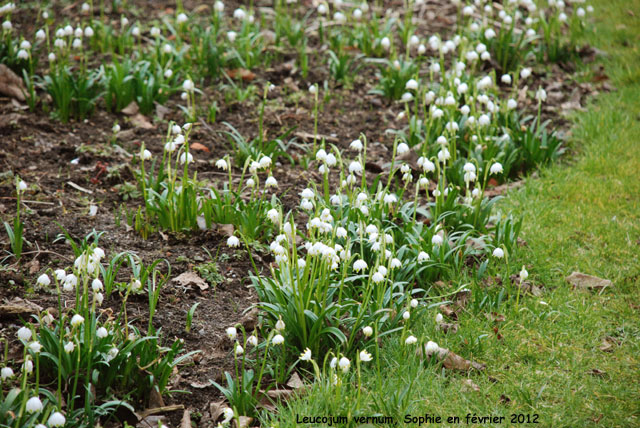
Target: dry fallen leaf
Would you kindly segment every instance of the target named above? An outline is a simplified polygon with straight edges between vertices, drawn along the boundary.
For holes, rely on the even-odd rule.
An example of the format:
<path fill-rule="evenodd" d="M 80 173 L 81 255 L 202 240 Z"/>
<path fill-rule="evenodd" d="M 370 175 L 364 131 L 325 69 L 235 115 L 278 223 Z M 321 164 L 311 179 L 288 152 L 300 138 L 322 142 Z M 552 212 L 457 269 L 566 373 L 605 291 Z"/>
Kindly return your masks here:
<path fill-rule="evenodd" d="M 286 385 L 291 388 L 294 389 L 299 389 L 304 387 L 304 385 L 298 373 L 294 372 L 294 373 L 289 380 Z"/>
<path fill-rule="evenodd" d="M 437 329 L 442 331 L 445 333 L 450 333 L 455 334 L 458 330 L 459 326 L 455 323 L 444 323 L 444 322 L 437 325 Z"/>
<path fill-rule="evenodd" d="M 25 99 L 24 92 L 25 90 L 23 82 L 21 78 L 9 68 L 5 64 L 0 64 L 0 93 L 16 99 L 20 101 L 24 101 Z"/>
<path fill-rule="evenodd" d="M 32 314 L 42 312 L 43 308 L 35 303 L 16 297 L 10 301 L 0 305 L 0 318 L 4 317 L 21 316 L 28 316 Z"/>
<path fill-rule="evenodd" d="M 121 114 L 122 113 L 129 116 L 133 116 L 138 114 L 139 112 L 139 107 L 135 101 L 130 102 L 126 107 L 121 110 Z"/>
<path fill-rule="evenodd" d="M 218 224 L 217 227 L 219 231 L 223 234 L 227 236 L 232 236 L 234 233 L 234 228 L 233 224 Z"/>
<path fill-rule="evenodd" d="M 254 80 L 256 78 L 256 74 L 249 70 L 242 68 L 239 68 L 235 69 L 227 70 L 227 72 L 228 76 L 232 79 L 239 79 L 239 78 L 246 82 L 250 82 Z"/>
<path fill-rule="evenodd" d="M 235 423 L 236 428 L 245 428 L 249 426 L 253 420 L 253 418 L 245 416 L 239 416 Z"/>
<path fill-rule="evenodd" d="M 446 356 L 443 362 L 444 367 L 450 370 L 469 371 L 473 369 L 481 371 L 485 369 L 486 365 L 467 360 L 460 356 L 450 351 L 448 351 Z"/>
<path fill-rule="evenodd" d="M 130 120 L 133 125 L 139 128 L 146 129 L 152 129 L 156 128 L 152 125 L 147 117 L 139 113 L 132 116 Z"/>
<path fill-rule="evenodd" d="M 480 391 L 480 389 L 478 385 L 474 383 L 471 379 L 464 379 L 462 382 L 462 390 L 465 391 Z"/>
<path fill-rule="evenodd" d="M 444 367 L 450 370 L 465 371 L 478 370 L 480 371 L 485 369 L 487 365 L 468 360 L 445 348 L 439 348 L 433 352 L 428 351 L 427 344 L 423 348 L 419 348 L 417 352 L 422 358 L 425 354 L 427 358 L 431 358 L 434 355 L 442 362 Z"/>
<path fill-rule="evenodd" d="M 611 336 L 607 336 L 603 338 L 600 346 L 599 349 L 604 352 L 612 352 L 617 345 L 621 342 L 617 339 Z"/>
<path fill-rule="evenodd" d="M 574 272 L 565 279 L 575 288 L 594 290 L 595 289 L 602 289 L 613 286 L 612 282 L 609 280 L 578 272 Z"/>
<path fill-rule="evenodd" d="M 209 152 L 210 151 L 209 148 L 200 143 L 196 142 L 189 144 L 189 149 L 197 151 Z"/>
<path fill-rule="evenodd" d="M 172 280 L 177 283 L 182 287 L 189 288 L 193 285 L 197 286 L 202 292 L 210 287 L 209 286 L 204 279 L 203 279 L 194 272 L 189 271 L 181 274 Z"/>
<path fill-rule="evenodd" d="M 224 400 L 220 400 L 222 401 L 215 402 L 211 402 L 209 406 L 211 419 L 214 423 L 215 422 L 222 416 L 223 412 L 224 409 L 229 406 L 226 405 Z"/>
<path fill-rule="evenodd" d="M 191 428 L 191 423 L 190 414 L 189 410 L 185 410 L 181 421 L 180 428 Z"/>
<path fill-rule="evenodd" d="M 165 406 L 162 396 L 159 392 L 157 388 L 154 386 L 151 390 L 149 398 L 149 403 L 148 407 L 152 409 L 155 408 L 160 408 Z"/>

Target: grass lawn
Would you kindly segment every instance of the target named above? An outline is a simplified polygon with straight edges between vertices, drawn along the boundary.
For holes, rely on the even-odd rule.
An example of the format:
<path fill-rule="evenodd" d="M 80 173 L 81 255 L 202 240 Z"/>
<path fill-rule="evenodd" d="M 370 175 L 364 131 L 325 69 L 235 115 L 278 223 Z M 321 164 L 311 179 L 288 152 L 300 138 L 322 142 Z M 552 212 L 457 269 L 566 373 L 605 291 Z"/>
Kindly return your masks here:
<path fill-rule="evenodd" d="M 598 0 L 594 3 L 596 24 L 586 41 L 606 53 L 600 60 L 617 91 L 599 94 L 584 112 L 575 114 L 570 142 L 573 154 L 561 163 L 547 168 L 501 202 L 503 210 L 524 218 L 522 235 L 528 244 L 509 263 L 510 274 L 517 273 L 524 263 L 534 284 L 544 287 L 541 297 L 520 296 L 500 294 L 500 287 L 481 288 L 471 273 L 459 282 L 474 290 L 467 306 L 458 315 L 459 332 L 447 335 L 435 328 L 436 308 L 428 308 L 412 320 L 411 333 L 424 341 L 431 340 L 467 358 L 487 364 L 485 372 L 453 373 L 434 362 L 420 360 L 413 347 L 406 346 L 402 337 L 382 342 L 378 362 L 363 363 L 360 375 L 353 362 L 350 381 L 335 388 L 319 382 L 302 398 L 290 401 L 267 426 L 297 426 L 304 416 L 347 416 L 350 427 L 359 425 L 352 416 L 392 416 L 397 423 L 413 426 L 405 415 L 442 417 L 441 422 L 423 426 L 456 426 L 446 418 L 458 416 L 462 426 L 513 426 L 525 424 L 559 427 L 640 427 L 640 178 L 640 0 Z M 615 286 L 600 293 L 575 290 L 564 279 L 574 270 L 612 280 Z M 503 421 L 474 422 L 472 416 L 506 417 Z M 506 273 L 507 267 L 493 267 L 494 275 Z M 504 321 L 498 322 L 489 312 L 504 316 Z M 605 336 L 610 349 L 602 351 Z"/>

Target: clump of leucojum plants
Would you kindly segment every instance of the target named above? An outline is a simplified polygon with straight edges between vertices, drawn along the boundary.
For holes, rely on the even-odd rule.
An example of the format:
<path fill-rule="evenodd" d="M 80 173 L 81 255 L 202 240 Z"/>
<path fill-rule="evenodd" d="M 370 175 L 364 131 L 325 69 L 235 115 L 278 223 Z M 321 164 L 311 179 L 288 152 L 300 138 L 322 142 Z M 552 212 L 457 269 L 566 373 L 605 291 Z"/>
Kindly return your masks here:
<path fill-rule="evenodd" d="M 131 278 L 128 283 L 120 285 L 117 291 L 122 295 L 121 311 L 101 310 L 106 287 L 108 293 L 113 291 L 113 276 L 106 274 L 113 262 L 105 264 L 106 253 L 94 242 L 77 249 L 79 253 L 71 267 L 43 273 L 37 278 L 36 285 L 56 295 L 58 302 L 57 312 L 45 311 L 34 315 L 17 330 L 17 337 L 23 346 L 22 363 L 12 362 L 7 357 L 8 342 L 6 342 L 1 372 L 0 421 L 3 426 L 26 427 L 96 426 L 114 418 L 115 412 L 125 406 L 132 411 L 146 402 L 154 388 L 161 394 L 166 390 L 170 376 L 176 367 L 188 354 L 181 356 L 182 343 L 177 339 L 167 347 L 163 346 L 159 331 L 155 330 L 152 321 L 161 288 L 167 279 L 160 271 L 157 262 L 147 267 L 133 261 Z M 127 320 L 127 300 L 131 296 L 145 293 L 149 296 L 149 323 L 144 330 Z"/>
<path fill-rule="evenodd" d="M 199 181 L 193 165 L 195 160 L 189 149 L 189 137 L 192 127 L 191 122 L 182 126 L 172 123 L 168 128 L 162 156 L 155 157 L 143 145 L 136 159 L 137 167 L 135 171 L 144 203 L 134 214 L 129 216 L 136 229 L 144 236 L 158 229 L 176 232 L 210 229 L 213 224 L 233 224 L 242 236 L 250 241 L 269 236 L 271 229 L 266 222 L 268 207 L 272 202 L 274 195 L 269 193 L 279 184 L 272 174 L 272 158 L 259 152 L 245 155 L 239 180 L 234 181 L 232 174 L 232 164 L 229 156 L 219 159 L 215 164 L 215 168 L 228 173 L 228 179 L 219 189 L 207 182 Z"/>

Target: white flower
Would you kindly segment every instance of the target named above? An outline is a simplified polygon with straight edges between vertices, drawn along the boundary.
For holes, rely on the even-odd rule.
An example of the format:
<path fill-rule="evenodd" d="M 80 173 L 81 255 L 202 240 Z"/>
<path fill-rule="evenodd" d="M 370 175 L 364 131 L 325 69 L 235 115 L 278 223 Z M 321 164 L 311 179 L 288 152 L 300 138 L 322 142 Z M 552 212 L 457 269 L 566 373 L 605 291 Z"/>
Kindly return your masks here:
<path fill-rule="evenodd" d="M 492 80 L 490 76 L 485 76 L 477 82 L 477 88 L 481 90 L 484 90 L 488 88 L 492 85 Z"/>
<path fill-rule="evenodd" d="M 234 351 L 235 355 L 241 355 L 244 353 L 244 349 L 241 345 L 236 342 Z"/>
<path fill-rule="evenodd" d="M 247 342 L 246 343 L 254 347 L 258 345 L 258 338 L 254 335 L 252 335 L 247 338 Z"/>
<path fill-rule="evenodd" d="M 443 315 L 441 313 L 437 313 L 439 314 L 436 314 L 435 320 L 437 324 L 439 324 L 443 322 Z"/>
<path fill-rule="evenodd" d="M 10 20 L 5 20 L 2 24 L 2 28 L 5 30 L 11 30 L 12 28 L 12 24 Z"/>
<path fill-rule="evenodd" d="M 397 197 L 393 194 L 386 194 L 383 199 L 384 203 L 389 205 L 397 202 Z"/>
<path fill-rule="evenodd" d="M 489 40 L 495 37 L 496 35 L 495 31 L 492 29 L 490 28 L 486 30 L 484 34 L 485 38 Z"/>
<path fill-rule="evenodd" d="M 402 317 L 405 321 L 410 319 L 410 312 L 408 311 L 404 311 L 402 315 Z"/>
<path fill-rule="evenodd" d="M 362 173 L 363 169 L 363 167 L 361 163 L 357 161 L 352 161 L 349 165 L 348 169 L 351 174 L 358 174 Z"/>
<path fill-rule="evenodd" d="M 344 357 L 341 357 L 338 363 L 339 368 L 344 372 L 342 373 L 347 373 L 350 367 L 350 361 L 348 358 Z"/>
<path fill-rule="evenodd" d="M 226 35 L 227 35 L 227 39 L 228 39 L 230 43 L 234 43 L 237 37 L 237 33 L 234 31 L 228 31 Z"/>
<path fill-rule="evenodd" d="M 355 260 L 353 267 L 353 269 L 357 272 L 367 269 L 367 264 L 364 260 L 360 259 L 356 261 Z"/>
<path fill-rule="evenodd" d="M 222 1 L 218 0 L 219 1 L 216 1 L 214 5 L 214 9 L 219 13 L 224 11 L 224 7 L 225 7 L 224 3 Z"/>
<path fill-rule="evenodd" d="M 30 57 L 29 56 L 26 50 L 22 49 L 20 49 L 17 54 L 17 58 L 19 59 L 26 60 Z"/>
<path fill-rule="evenodd" d="M 522 79 L 527 79 L 531 74 L 532 73 L 530 68 L 523 68 L 520 73 L 521 80 Z"/>
<path fill-rule="evenodd" d="M 94 35 L 94 31 L 91 26 L 86 26 L 84 30 L 84 36 L 89 38 L 93 36 Z"/>
<path fill-rule="evenodd" d="M 48 57 L 49 62 L 54 62 L 56 59 L 56 57 L 54 53 L 50 53 L 49 52 Z"/>
<path fill-rule="evenodd" d="M 186 153 L 186 152 L 181 154 L 179 160 L 181 164 L 184 164 L 186 162 L 187 164 L 192 163 L 194 159 L 191 153 Z"/>
<path fill-rule="evenodd" d="M 498 247 L 493 250 L 493 256 L 500 259 L 504 257 L 504 252 L 502 248 Z"/>
<path fill-rule="evenodd" d="M 233 14 L 233 18 L 240 20 L 242 20 L 246 18 L 246 13 L 243 9 L 239 8 L 238 8 L 234 10 Z"/>
<path fill-rule="evenodd" d="M 62 269 L 58 269 L 54 271 L 55 276 L 58 281 L 62 281 L 64 280 L 66 276 L 66 272 Z"/>
<path fill-rule="evenodd" d="M 230 340 L 235 340 L 237 336 L 237 331 L 235 327 L 229 327 L 226 329 L 226 333 Z"/>
<path fill-rule="evenodd" d="M 373 331 L 372 327 L 368 326 L 365 326 L 362 330 L 363 333 L 365 337 L 370 337 L 373 333 Z"/>
<path fill-rule="evenodd" d="M 442 244 L 443 243 L 443 239 L 440 235 L 436 234 L 432 237 L 431 243 L 432 241 L 432 244 L 438 246 Z"/>
<path fill-rule="evenodd" d="M 373 359 L 371 354 L 365 350 L 362 350 L 359 354 L 360 361 L 365 362 L 373 361 L 371 360 Z"/>
<path fill-rule="evenodd" d="M 82 40 L 78 38 L 75 38 L 72 43 L 72 47 L 75 49 L 80 49 L 78 48 L 82 47 Z"/>
<path fill-rule="evenodd" d="M 43 405 L 39 397 L 35 396 L 36 397 L 32 397 L 27 401 L 25 409 L 28 413 L 32 413 L 41 412 L 43 409 Z"/>
<path fill-rule="evenodd" d="M 66 291 L 72 291 L 77 284 L 77 277 L 72 273 L 65 277 L 63 285 L 63 289 Z"/>
<path fill-rule="evenodd" d="M 265 187 L 277 187 L 278 184 L 276 179 L 272 176 L 269 176 L 265 182 Z"/>
<path fill-rule="evenodd" d="M 27 359 L 23 364 L 22 368 L 25 373 L 29 374 L 33 372 L 33 363 L 31 359 Z"/>
<path fill-rule="evenodd" d="M 418 88 L 418 83 L 415 79 L 411 79 L 407 81 L 405 85 L 405 89 L 410 90 L 417 90 Z"/>
<path fill-rule="evenodd" d="M 219 159 L 215 164 L 218 169 L 221 169 L 225 171 L 227 170 L 229 166 L 226 160 L 224 159 Z"/>
<path fill-rule="evenodd" d="M 4 381 L 4 380 L 12 378 L 14 375 L 14 374 L 13 370 L 9 367 L 3 367 L 0 371 L 0 379 Z"/>
<path fill-rule="evenodd" d="M 300 354 L 299 359 L 303 361 L 310 361 L 312 357 L 312 354 L 310 349 L 308 348 L 306 348 L 303 353 Z"/>
<path fill-rule="evenodd" d="M 103 338 L 108 336 L 108 330 L 104 327 L 100 327 L 96 332 L 96 336 L 99 338 Z"/>
<path fill-rule="evenodd" d="M 29 341 L 32 336 L 32 332 L 29 328 L 25 327 L 21 327 L 18 331 L 17 334 L 18 338 L 23 341 Z"/>
<path fill-rule="evenodd" d="M 131 288 L 133 292 L 138 291 L 142 289 L 142 284 L 140 280 L 138 279 L 136 279 L 131 282 Z"/>
<path fill-rule="evenodd" d="M 51 281 L 48 275 L 43 273 L 43 274 L 38 277 L 37 282 L 38 285 L 43 286 L 45 287 L 50 285 Z"/>
<path fill-rule="evenodd" d="M 111 361 L 112 360 L 117 356 L 119 352 L 118 348 L 114 347 L 108 351 L 106 358 L 107 361 Z"/>
<path fill-rule="evenodd" d="M 71 353 L 74 351 L 75 347 L 74 342 L 70 341 L 64 345 L 64 349 L 66 353 Z"/>
<path fill-rule="evenodd" d="M 279 345 L 284 343 L 284 338 L 282 335 L 278 334 L 277 334 L 273 337 L 272 342 L 272 344 L 275 345 Z"/>
<path fill-rule="evenodd" d="M 277 331 L 281 331 L 284 330 L 286 326 L 283 320 L 281 318 L 276 322 L 275 327 L 275 328 Z"/>
<path fill-rule="evenodd" d="M 383 48 L 385 50 L 389 50 L 389 49 L 391 45 L 390 39 L 388 37 L 384 37 L 380 42 L 380 44 Z"/>
<path fill-rule="evenodd" d="M 61 427 L 65 425 L 66 421 L 65 417 L 59 412 L 55 412 L 48 418 L 48 423 L 50 427 Z"/>
<path fill-rule="evenodd" d="M 177 17 L 176 21 L 177 21 L 178 25 L 179 24 L 185 23 L 188 19 L 187 15 L 183 13 L 180 13 Z"/>
<path fill-rule="evenodd" d="M 384 275 L 379 272 L 375 272 L 372 276 L 372 281 L 375 283 L 379 283 L 383 281 L 384 281 Z"/>
<path fill-rule="evenodd" d="M 234 411 L 230 408 L 226 407 L 223 411 L 223 419 L 222 424 L 225 425 L 229 422 L 231 421 L 231 420 L 234 416 Z"/>
<path fill-rule="evenodd" d="M 512 79 L 510 75 L 509 74 L 505 74 L 501 76 L 501 79 L 502 83 L 509 85 L 512 83 Z"/>
<path fill-rule="evenodd" d="M 500 174 L 503 172 L 503 168 L 501 164 L 497 162 L 496 162 L 492 164 L 490 168 L 490 174 L 494 175 L 495 174 Z"/>
<path fill-rule="evenodd" d="M 308 87 L 308 92 L 315 95 L 318 91 L 318 86 L 314 84 L 313 84 Z"/>
<path fill-rule="evenodd" d="M 351 150 L 360 151 L 363 149 L 363 145 L 361 141 L 358 139 L 354 140 L 350 143 L 350 148 Z"/>
<path fill-rule="evenodd" d="M 188 92 L 193 91 L 195 87 L 193 81 L 189 79 L 187 79 L 184 81 L 182 86 L 184 91 Z"/>
<path fill-rule="evenodd" d="M 79 326 L 80 325 L 84 322 L 84 318 L 80 315 L 79 314 L 75 314 L 72 318 L 71 321 L 71 325 L 75 327 Z"/>
<path fill-rule="evenodd" d="M 326 4 L 322 3 L 320 4 L 319 4 L 317 8 L 317 12 L 322 15 L 326 14 L 328 9 L 327 8 Z"/>
<path fill-rule="evenodd" d="M 546 91 L 542 88 L 539 88 L 536 93 L 535 96 L 536 100 L 542 102 L 546 101 L 547 97 Z"/>
<path fill-rule="evenodd" d="M 29 349 L 36 354 L 40 352 L 42 348 L 42 346 L 38 341 L 34 341 L 29 344 Z"/>
<path fill-rule="evenodd" d="M 521 280 L 521 282 L 526 280 L 527 279 L 529 275 L 527 270 L 526 269 L 524 265 L 523 264 L 521 271 L 520 270 L 519 276 Z"/>
<path fill-rule="evenodd" d="M 513 110 L 514 109 L 517 107 L 517 101 L 513 99 L 509 99 L 507 102 L 507 107 L 509 110 Z"/>
<path fill-rule="evenodd" d="M 101 305 L 103 301 L 104 297 L 102 293 L 99 292 L 94 294 L 94 299 L 97 304 L 97 305 Z"/>
<path fill-rule="evenodd" d="M 412 299 L 410 302 L 410 306 L 413 308 L 417 308 L 417 307 L 419 303 L 417 299 Z"/>
<path fill-rule="evenodd" d="M 408 145 L 405 143 L 403 142 L 399 144 L 398 145 L 396 150 L 398 155 L 401 155 L 408 152 L 410 150 Z"/>
<path fill-rule="evenodd" d="M 417 338 L 415 336 L 411 335 L 410 336 L 406 338 L 405 343 L 407 345 L 411 345 L 417 343 Z"/>
<path fill-rule="evenodd" d="M 260 166 L 262 169 L 266 169 L 270 167 L 272 162 L 271 158 L 267 156 L 263 156 L 260 160 L 259 162 Z"/>
<path fill-rule="evenodd" d="M 423 251 L 422 251 L 420 252 L 419 253 L 417 259 L 419 263 L 427 261 L 430 259 L 429 254 Z"/>
<path fill-rule="evenodd" d="M 475 165 L 472 163 L 468 162 L 464 164 L 463 169 L 466 172 L 471 172 L 475 173 L 476 169 Z"/>
<path fill-rule="evenodd" d="M 150 160 L 152 157 L 152 155 L 150 151 L 145 149 L 142 153 L 141 155 L 141 159 L 144 160 Z"/>
<path fill-rule="evenodd" d="M 441 349 L 440 348 L 437 343 L 430 341 L 429 340 L 425 346 L 425 355 L 430 356 L 436 352 L 437 352 Z"/>

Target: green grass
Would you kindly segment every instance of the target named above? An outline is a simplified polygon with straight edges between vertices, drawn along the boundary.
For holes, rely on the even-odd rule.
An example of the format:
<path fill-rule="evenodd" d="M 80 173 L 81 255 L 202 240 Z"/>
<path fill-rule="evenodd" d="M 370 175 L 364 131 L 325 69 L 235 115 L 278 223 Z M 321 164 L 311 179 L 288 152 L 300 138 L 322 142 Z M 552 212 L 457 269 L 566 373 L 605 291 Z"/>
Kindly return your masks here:
<path fill-rule="evenodd" d="M 311 416 L 392 415 L 402 426 L 406 414 L 441 416 L 442 422 L 422 426 L 513 426 L 511 414 L 538 415 L 537 426 L 570 427 L 640 427 L 640 178 L 640 42 L 640 0 L 594 0 L 594 31 L 586 36 L 590 44 L 608 53 L 600 60 L 617 91 L 599 95 L 584 113 L 575 114 L 571 140 L 574 156 L 563 164 L 549 167 L 506 198 L 502 209 L 524 217 L 523 237 L 528 243 L 510 264 L 510 273 L 516 273 L 526 263 L 532 281 L 545 287 L 542 297 L 521 297 L 518 308 L 513 294 L 489 309 L 506 316 L 500 324 L 488 319 L 479 303 L 486 294 L 497 301 L 498 289 L 471 284 L 476 293 L 459 317 L 459 332 L 448 336 L 434 328 L 435 309 L 424 309 L 421 317 L 411 318 L 411 332 L 422 340 L 431 340 L 465 357 L 488 364 L 483 373 L 453 373 L 432 362 L 423 362 L 397 338 L 382 342 L 379 364 L 363 363 L 361 395 L 354 361 L 347 381 L 339 388 L 316 383 L 302 396 L 279 408 L 279 413 L 265 422 L 267 426 L 296 427 L 296 417 Z M 601 293 L 572 290 L 564 278 L 575 270 L 613 280 L 614 287 Z M 506 416 L 504 423 L 465 424 L 466 414 Z M 609 353 L 600 349 L 603 337 L 614 336 L 620 343 Z M 448 416 L 460 416 L 461 424 L 447 423 Z M 480 390 L 473 391 L 463 383 L 469 378 Z M 351 427 L 358 425 L 349 418 Z M 460 283 L 472 281 L 464 277 Z"/>

